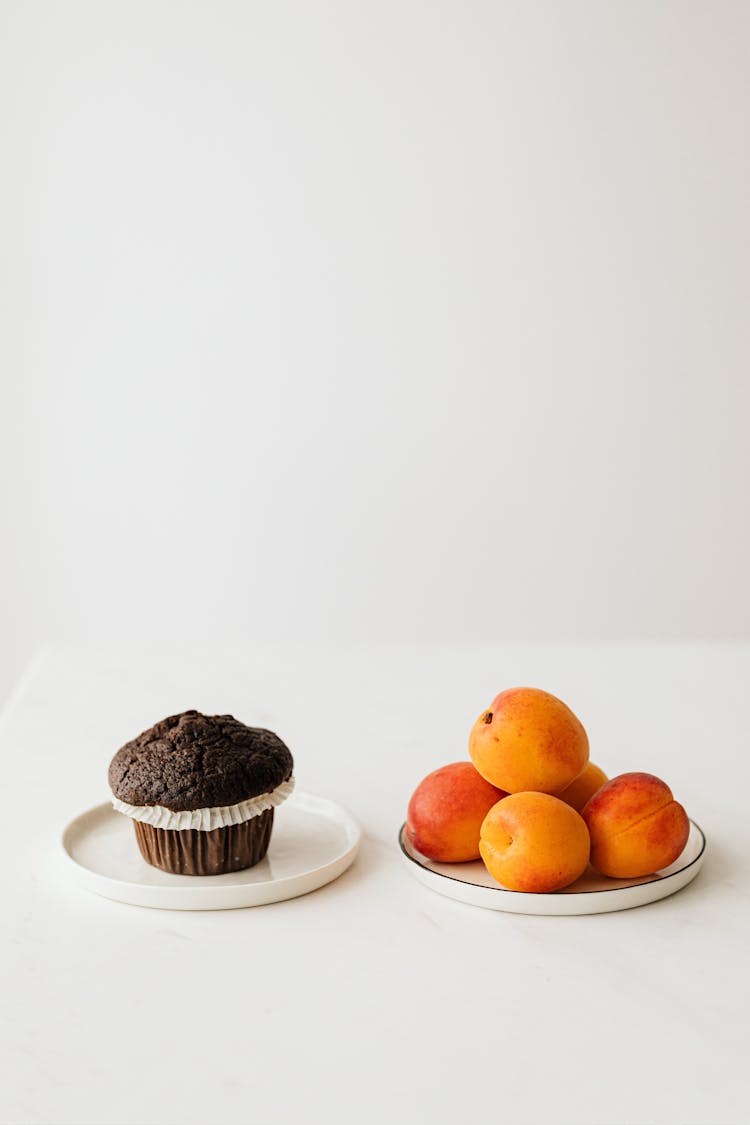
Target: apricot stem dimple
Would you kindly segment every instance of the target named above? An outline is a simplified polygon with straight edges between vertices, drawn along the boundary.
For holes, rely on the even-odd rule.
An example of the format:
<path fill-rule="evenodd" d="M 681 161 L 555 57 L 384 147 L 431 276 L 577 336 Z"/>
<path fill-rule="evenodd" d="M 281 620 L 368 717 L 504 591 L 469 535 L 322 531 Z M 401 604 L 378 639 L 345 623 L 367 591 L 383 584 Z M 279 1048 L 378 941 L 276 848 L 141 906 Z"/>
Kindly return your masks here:
<path fill-rule="evenodd" d="M 490 724 L 493 718 L 493 714 L 491 711 L 487 711 L 482 719 L 485 724 Z"/>

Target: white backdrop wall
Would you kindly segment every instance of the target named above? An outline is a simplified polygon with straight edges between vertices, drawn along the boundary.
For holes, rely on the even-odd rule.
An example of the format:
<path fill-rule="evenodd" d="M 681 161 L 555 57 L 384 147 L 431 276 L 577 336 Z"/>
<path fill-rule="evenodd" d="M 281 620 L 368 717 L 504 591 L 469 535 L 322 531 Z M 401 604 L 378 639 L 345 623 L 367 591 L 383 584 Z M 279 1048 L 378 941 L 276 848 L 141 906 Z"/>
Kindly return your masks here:
<path fill-rule="evenodd" d="M 0 693 L 36 646 L 51 639 L 87 642 L 273 639 L 708 638 L 749 636 L 747 498 L 750 4 L 725 2 L 527 3 L 415 0 L 369 2 L 6 2 L 0 39 L 2 244 L 2 549 Z"/>

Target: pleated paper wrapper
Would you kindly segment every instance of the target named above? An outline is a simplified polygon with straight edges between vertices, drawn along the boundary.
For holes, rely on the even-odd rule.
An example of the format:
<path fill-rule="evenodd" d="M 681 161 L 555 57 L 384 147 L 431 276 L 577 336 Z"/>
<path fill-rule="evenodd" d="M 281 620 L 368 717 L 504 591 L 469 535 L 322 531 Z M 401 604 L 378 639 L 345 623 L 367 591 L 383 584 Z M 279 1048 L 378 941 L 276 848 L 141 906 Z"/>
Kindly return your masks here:
<path fill-rule="evenodd" d="M 113 797 L 113 808 L 132 818 L 139 848 L 146 862 L 167 872 L 186 875 L 216 875 L 252 867 L 263 859 L 269 846 L 275 810 L 293 791 L 295 779 L 291 778 L 270 792 L 253 797 L 231 806 L 221 806 L 175 812 L 162 806 L 132 806 Z"/>

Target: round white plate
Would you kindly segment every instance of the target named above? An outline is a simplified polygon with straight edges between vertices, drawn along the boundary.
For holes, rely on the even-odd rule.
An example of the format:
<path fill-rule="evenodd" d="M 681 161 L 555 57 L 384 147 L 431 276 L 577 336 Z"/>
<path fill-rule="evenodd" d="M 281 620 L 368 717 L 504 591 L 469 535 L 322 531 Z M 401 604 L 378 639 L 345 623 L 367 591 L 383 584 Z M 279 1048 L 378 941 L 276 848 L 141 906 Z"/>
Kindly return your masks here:
<path fill-rule="evenodd" d="M 706 844 L 704 833 L 696 823 L 691 820 L 689 838 L 683 853 L 673 865 L 653 875 L 631 880 L 619 880 L 603 877 L 589 867 L 579 880 L 559 892 L 544 894 L 523 893 L 506 889 L 495 881 L 480 860 L 461 864 L 443 864 L 429 860 L 415 849 L 406 837 L 404 824 L 398 836 L 404 861 L 418 881 L 440 894 L 473 905 L 507 912 L 540 915 L 585 915 L 621 910 L 644 905 L 669 896 L 687 885 L 697 874 L 703 863 Z"/>
<path fill-rule="evenodd" d="M 82 813 L 67 825 L 62 836 L 62 849 L 72 875 L 82 887 L 108 898 L 140 906 L 178 910 L 219 910 L 262 905 L 299 896 L 315 890 L 337 878 L 354 862 L 362 834 L 356 820 L 336 802 L 297 791 L 277 810 L 269 850 L 264 860 L 250 869 L 217 876 L 188 876 L 169 874 L 147 864 L 140 855 L 131 821 L 106 803 Z"/>

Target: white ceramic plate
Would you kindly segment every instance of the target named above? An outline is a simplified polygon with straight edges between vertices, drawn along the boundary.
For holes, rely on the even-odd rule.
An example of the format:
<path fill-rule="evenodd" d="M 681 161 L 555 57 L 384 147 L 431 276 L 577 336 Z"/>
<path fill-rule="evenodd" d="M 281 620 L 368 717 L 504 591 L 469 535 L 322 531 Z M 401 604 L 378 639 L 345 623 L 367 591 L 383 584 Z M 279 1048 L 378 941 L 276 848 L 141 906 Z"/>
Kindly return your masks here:
<path fill-rule="evenodd" d="M 443 864 L 431 861 L 414 849 L 406 837 L 404 825 L 399 834 L 399 843 L 404 860 L 414 876 L 422 883 L 438 893 L 465 903 L 506 912 L 541 915 L 585 915 L 627 909 L 647 904 L 669 896 L 687 885 L 697 874 L 703 863 L 706 844 L 704 833 L 696 823 L 691 821 L 688 842 L 682 854 L 674 864 L 656 874 L 633 880 L 618 880 L 602 877 L 590 867 L 576 883 L 560 891 L 548 894 L 536 894 L 511 891 L 496 883 L 481 861 L 457 864 Z"/>
<path fill-rule="evenodd" d="M 337 878 L 354 862 L 362 834 L 356 820 L 334 801 L 296 791 L 276 812 L 268 855 L 253 868 L 218 876 L 186 876 L 169 874 L 147 864 L 140 855 L 131 821 L 104 803 L 81 814 L 68 824 L 62 835 L 62 850 L 72 875 L 81 886 L 105 897 L 135 905 L 174 910 L 217 910 L 262 905 L 299 896 L 315 890 Z"/>

